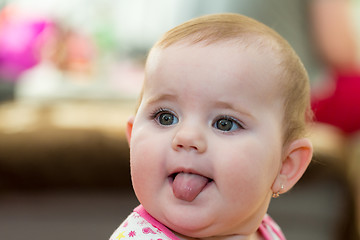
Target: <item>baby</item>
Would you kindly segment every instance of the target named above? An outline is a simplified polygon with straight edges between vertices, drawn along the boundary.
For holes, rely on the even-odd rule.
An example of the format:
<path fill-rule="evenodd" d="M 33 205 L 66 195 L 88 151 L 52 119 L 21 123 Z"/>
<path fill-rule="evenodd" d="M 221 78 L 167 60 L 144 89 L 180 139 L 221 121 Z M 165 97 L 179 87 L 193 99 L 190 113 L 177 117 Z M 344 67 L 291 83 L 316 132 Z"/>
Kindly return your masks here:
<path fill-rule="evenodd" d="M 271 199 L 291 189 L 304 173 L 312 158 L 312 144 L 304 137 L 306 122 L 311 116 L 309 105 L 309 81 L 303 65 L 289 44 L 272 29 L 250 18 L 235 14 L 216 14 L 193 19 L 167 32 L 150 51 L 146 64 L 146 76 L 136 116 L 128 120 L 127 135 L 130 147 L 132 184 L 140 204 L 111 236 L 110 240 L 130 239 L 285 239 L 279 227 L 266 213 Z"/>

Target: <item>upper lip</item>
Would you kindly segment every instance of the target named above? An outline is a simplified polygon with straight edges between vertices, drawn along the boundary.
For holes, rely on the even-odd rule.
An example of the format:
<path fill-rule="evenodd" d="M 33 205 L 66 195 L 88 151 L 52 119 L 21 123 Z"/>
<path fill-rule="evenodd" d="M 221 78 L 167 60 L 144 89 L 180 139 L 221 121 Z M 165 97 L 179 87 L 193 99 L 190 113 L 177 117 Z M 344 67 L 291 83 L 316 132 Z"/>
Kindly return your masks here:
<path fill-rule="evenodd" d="M 173 179 L 174 179 L 177 174 L 181 173 L 196 174 L 204 177 L 210 179 L 208 180 L 213 181 L 213 179 L 212 178 L 197 171 L 193 169 L 183 168 L 178 168 L 174 170 L 175 171 L 170 172 L 169 177 Z"/>

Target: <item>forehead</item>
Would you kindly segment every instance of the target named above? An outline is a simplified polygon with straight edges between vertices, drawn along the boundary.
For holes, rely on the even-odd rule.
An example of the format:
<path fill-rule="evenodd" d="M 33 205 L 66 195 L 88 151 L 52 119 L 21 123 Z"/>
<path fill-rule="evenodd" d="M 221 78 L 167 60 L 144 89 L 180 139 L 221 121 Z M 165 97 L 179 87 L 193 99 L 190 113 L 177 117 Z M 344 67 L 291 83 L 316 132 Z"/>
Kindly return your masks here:
<path fill-rule="evenodd" d="M 268 48 L 264 48 L 249 44 L 242 44 L 234 42 L 223 42 L 207 45 L 196 43 L 198 44 L 176 44 L 166 48 L 156 48 L 151 51 L 148 58 L 146 66 L 146 79 L 144 89 L 145 92 L 155 86 L 162 88 L 170 84 L 176 84 L 180 87 L 181 85 L 186 83 L 189 90 L 191 90 L 190 86 L 196 86 L 202 83 L 203 92 L 207 89 L 211 91 L 221 90 L 221 88 L 214 88 L 214 86 L 225 85 L 235 89 L 244 88 L 250 90 L 259 97 L 271 97 L 280 95 L 278 89 L 279 81 L 277 77 L 279 73 L 278 58 L 275 53 Z"/>

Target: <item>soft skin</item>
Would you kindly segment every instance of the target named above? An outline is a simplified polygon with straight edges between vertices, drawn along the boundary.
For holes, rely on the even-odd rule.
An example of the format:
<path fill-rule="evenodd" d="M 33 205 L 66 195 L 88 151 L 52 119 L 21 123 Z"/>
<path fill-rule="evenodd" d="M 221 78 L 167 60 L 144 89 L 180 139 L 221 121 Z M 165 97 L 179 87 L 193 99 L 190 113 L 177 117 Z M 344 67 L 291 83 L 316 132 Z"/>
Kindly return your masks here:
<path fill-rule="evenodd" d="M 243 48 L 231 43 L 225 42 L 206 46 L 198 44 L 193 45 L 176 44 L 164 49 L 154 49 L 149 56 L 146 71 L 146 79 L 142 98 L 136 116 L 129 120 L 127 134 L 130 146 L 132 179 L 135 192 L 140 202 L 151 215 L 175 232 L 189 237 L 204 238 L 215 236 L 222 239 L 236 237 L 236 239 L 256 239 L 256 231 L 267 209 L 273 192 L 284 192 L 291 188 L 304 172 L 311 157 L 311 144 L 305 139 L 300 139 L 283 148 L 283 98 L 279 96 L 278 69 L 274 62 L 275 56 L 269 51 L 260 51 L 252 47 Z M 182 171 L 200 174 L 212 180 L 193 201 L 186 201 L 175 197 L 173 192 L 171 174 Z M 160 118 L 164 112 L 174 119 L 169 125 L 164 125 Z M 231 129 L 220 129 L 218 123 L 221 118 L 232 124 Z"/>

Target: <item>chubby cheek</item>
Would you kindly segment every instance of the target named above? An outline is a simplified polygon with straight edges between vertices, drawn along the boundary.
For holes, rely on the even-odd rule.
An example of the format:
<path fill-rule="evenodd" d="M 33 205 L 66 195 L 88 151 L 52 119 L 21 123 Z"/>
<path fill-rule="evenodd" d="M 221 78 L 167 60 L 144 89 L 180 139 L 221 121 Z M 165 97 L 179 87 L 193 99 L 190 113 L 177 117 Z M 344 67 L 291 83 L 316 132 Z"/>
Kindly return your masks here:
<path fill-rule="evenodd" d="M 256 199 L 256 193 L 259 189 L 256 182 L 254 182 L 255 178 L 251 173 L 252 170 L 245 164 L 234 163 L 232 166 L 223 164 L 223 166 L 218 168 L 219 169 L 221 168 L 222 173 L 222 177 L 220 181 L 217 181 L 220 191 L 223 197 L 231 204 L 238 204 L 245 206 L 249 204 L 248 199 Z"/>
<path fill-rule="evenodd" d="M 136 194 L 140 201 L 148 199 L 161 187 L 161 178 L 164 174 L 163 171 L 161 154 L 155 148 L 154 144 L 160 144 L 155 140 L 149 141 L 146 139 L 153 139 L 148 137 L 144 133 L 140 134 L 136 134 L 134 131 L 130 144 L 130 163 L 132 183 Z"/>
<path fill-rule="evenodd" d="M 277 163 L 276 165 L 277 158 L 271 151 L 267 151 L 265 146 L 257 146 L 256 142 L 251 143 L 250 139 L 248 143 L 227 151 L 222 158 L 223 160 L 217 167 L 221 186 L 220 188 L 224 196 L 227 196 L 228 200 L 234 203 L 240 203 L 244 206 L 249 206 L 255 203 L 254 199 L 260 199 L 271 192 L 271 188 L 277 172 Z"/>

